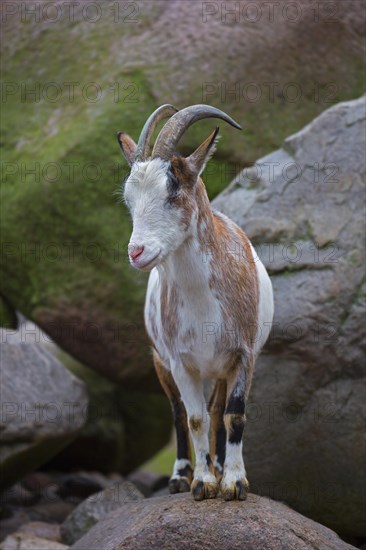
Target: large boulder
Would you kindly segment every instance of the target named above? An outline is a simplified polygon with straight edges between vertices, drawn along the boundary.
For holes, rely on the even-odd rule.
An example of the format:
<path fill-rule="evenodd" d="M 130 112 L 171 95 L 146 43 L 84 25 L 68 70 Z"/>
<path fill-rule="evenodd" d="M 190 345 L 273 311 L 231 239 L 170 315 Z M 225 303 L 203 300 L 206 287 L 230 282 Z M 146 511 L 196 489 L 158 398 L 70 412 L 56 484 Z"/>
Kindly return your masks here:
<path fill-rule="evenodd" d="M 275 306 L 274 327 L 265 351 L 258 361 L 248 411 L 248 425 L 245 436 L 245 460 L 253 490 L 287 502 L 298 511 L 345 534 L 365 537 L 365 462 L 366 450 L 363 432 L 365 424 L 365 282 L 364 264 L 365 102 L 363 98 L 339 104 L 325 112 L 298 133 L 285 140 L 283 148 L 257 161 L 254 167 L 243 171 L 214 202 L 215 206 L 242 226 L 254 243 L 271 276 L 274 288 Z"/>
<path fill-rule="evenodd" d="M 0 451 L 1 479 L 0 489 L 11 485 L 25 474 L 44 463 L 74 439 L 86 421 L 88 401 L 85 385 L 73 375 L 54 357 L 43 347 L 38 344 L 22 343 L 18 344 L 1 344 L 1 405 L 2 411 L 0 426 L 2 443 Z"/>
<path fill-rule="evenodd" d="M 131 391 L 86 367 L 58 348 L 42 330 L 24 317 L 19 316 L 19 326 L 17 330 L 0 329 L 0 340 L 7 345 L 36 340 L 43 348 L 61 361 L 63 366 L 85 384 L 88 396 L 88 407 L 85 411 L 83 427 L 72 441 L 43 464 L 43 468 L 66 471 L 78 469 L 97 470 L 105 473 L 116 472 L 127 474 L 145 462 L 158 452 L 170 440 L 172 425 L 171 409 L 168 400 L 164 395 L 153 392 L 145 392 L 143 388 Z"/>
<path fill-rule="evenodd" d="M 361 2 L 342 2 L 333 7 L 305 0 L 291 4 L 285 0 L 256 6 L 254 2 L 193 2 L 175 1 L 91 3 L 86 0 L 73 4 L 38 2 L 33 13 L 26 11 L 24 2 L 17 0 L 6 4 L 2 45 L 5 113 L 3 120 L 3 171 L 1 231 L 2 260 L 0 270 L 3 301 L 0 311 L 6 325 L 15 321 L 13 310 L 18 310 L 37 323 L 63 347 L 82 362 L 114 380 L 148 391 L 157 388 L 142 320 L 146 278 L 128 266 L 126 248 L 131 229 L 128 213 L 115 196 L 129 168 L 122 160 L 114 134 L 122 129 L 137 137 L 146 118 L 160 104 L 172 101 L 180 108 L 189 104 L 207 102 L 227 111 L 241 122 L 246 131 L 241 133 L 224 127 L 219 157 L 208 166 L 205 177 L 211 196 L 223 189 L 232 174 L 281 143 L 283 138 L 301 127 L 333 102 L 354 97 L 363 90 L 363 7 Z M 212 129 L 212 121 L 192 127 L 182 145 L 182 152 L 190 150 Z"/>
<path fill-rule="evenodd" d="M 344 550 L 353 548 L 344 542 L 332 531 L 292 510 L 285 505 L 266 498 L 250 494 L 246 502 L 224 502 L 220 499 L 208 500 L 196 503 L 190 494 L 181 494 L 152 498 L 125 504 L 91 529 L 88 533 L 72 546 L 72 550 L 85 550 L 85 548 L 103 548 L 103 550 L 143 550 L 148 549 L 182 550 L 188 548 L 218 548 L 222 550 L 255 550 L 259 548 L 263 550 Z"/>

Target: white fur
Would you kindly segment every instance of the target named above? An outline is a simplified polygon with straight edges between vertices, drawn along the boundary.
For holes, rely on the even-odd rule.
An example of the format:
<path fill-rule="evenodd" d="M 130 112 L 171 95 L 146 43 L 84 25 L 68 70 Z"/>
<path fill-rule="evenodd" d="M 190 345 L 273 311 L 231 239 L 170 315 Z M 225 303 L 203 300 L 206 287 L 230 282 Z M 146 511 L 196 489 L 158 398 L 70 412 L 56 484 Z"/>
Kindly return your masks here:
<path fill-rule="evenodd" d="M 267 340 L 271 329 L 274 311 L 274 306 L 272 284 L 265 268 L 258 256 L 253 246 L 251 245 L 253 257 L 255 261 L 259 285 L 258 329 L 254 349 L 255 353 L 258 354 Z"/>
<path fill-rule="evenodd" d="M 174 465 L 173 469 L 173 473 L 170 479 L 179 478 L 182 476 L 179 474 L 179 471 L 184 469 L 187 466 L 191 466 L 191 464 L 189 460 L 187 459 L 176 459 Z"/>
<path fill-rule="evenodd" d="M 151 161 L 135 163 L 125 185 L 124 196 L 125 201 L 131 213 L 133 221 L 133 230 L 130 240 L 130 245 L 138 247 L 144 246 L 144 251 L 139 262 L 144 263 L 160 252 L 159 258 L 148 266 L 148 271 L 158 262 L 162 261 L 183 241 L 183 235 L 179 228 L 180 212 L 176 209 L 168 209 L 163 207 L 168 196 L 167 187 L 167 162 L 158 158 Z M 143 270 L 145 269 L 138 264 L 136 266 Z"/>

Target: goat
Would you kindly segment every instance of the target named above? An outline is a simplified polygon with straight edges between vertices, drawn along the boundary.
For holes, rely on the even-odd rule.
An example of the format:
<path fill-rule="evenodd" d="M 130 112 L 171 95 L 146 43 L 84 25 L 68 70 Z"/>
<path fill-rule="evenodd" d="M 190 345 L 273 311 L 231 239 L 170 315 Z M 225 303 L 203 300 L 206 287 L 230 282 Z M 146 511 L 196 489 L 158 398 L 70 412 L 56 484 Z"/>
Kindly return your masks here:
<path fill-rule="evenodd" d="M 269 335 L 273 316 L 272 286 L 268 275 L 246 235 L 234 222 L 211 207 L 201 175 L 215 148 L 219 127 L 186 159 L 176 152 L 176 147 L 184 132 L 196 121 L 206 118 L 220 118 L 236 128 L 242 129 L 233 119 L 218 109 L 205 105 L 194 105 L 179 111 L 171 105 L 163 105 L 150 116 L 143 129 L 137 145 L 128 134 L 120 132 L 117 140 L 132 170 L 124 185 L 124 199 L 132 217 L 133 229 L 128 249 L 131 266 L 150 273 L 144 312 L 146 329 L 153 346 L 153 361 L 159 380 L 171 403 L 177 437 L 177 456 L 169 483 L 170 493 L 191 491 L 194 499 L 215 498 L 220 490 L 224 500 L 246 500 L 248 485 L 242 452 L 245 411 L 256 357 Z M 159 133 L 150 157 L 150 141 L 157 125 L 163 118 L 169 118 Z M 209 384 L 214 385 L 207 412 L 205 393 Z M 193 471 L 189 432 L 194 445 L 195 467 Z"/>

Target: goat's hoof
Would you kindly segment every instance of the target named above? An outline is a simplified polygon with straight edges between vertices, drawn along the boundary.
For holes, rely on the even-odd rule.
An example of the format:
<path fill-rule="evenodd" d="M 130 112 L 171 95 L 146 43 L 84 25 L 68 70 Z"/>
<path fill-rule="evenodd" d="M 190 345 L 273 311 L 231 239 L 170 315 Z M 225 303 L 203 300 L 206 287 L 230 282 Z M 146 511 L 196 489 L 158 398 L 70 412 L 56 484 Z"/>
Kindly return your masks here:
<path fill-rule="evenodd" d="M 169 480 L 169 490 L 170 494 L 174 494 L 178 493 L 189 492 L 191 488 L 191 484 L 188 478 L 186 477 L 174 477 Z"/>
<path fill-rule="evenodd" d="M 246 478 L 230 481 L 232 482 L 225 481 L 224 477 L 220 486 L 222 496 L 225 501 L 234 500 L 246 500 L 247 496 L 247 493 L 249 489 L 249 484 Z"/>
<path fill-rule="evenodd" d="M 208 481 L 203 481 L 198 479 L 194 479 L 191 486 L 191 490 L 194 500 L 199 501 L 205 499 L 209 499 L 216 498 L 219 490 L 219 485 L 216 480 Z"/>

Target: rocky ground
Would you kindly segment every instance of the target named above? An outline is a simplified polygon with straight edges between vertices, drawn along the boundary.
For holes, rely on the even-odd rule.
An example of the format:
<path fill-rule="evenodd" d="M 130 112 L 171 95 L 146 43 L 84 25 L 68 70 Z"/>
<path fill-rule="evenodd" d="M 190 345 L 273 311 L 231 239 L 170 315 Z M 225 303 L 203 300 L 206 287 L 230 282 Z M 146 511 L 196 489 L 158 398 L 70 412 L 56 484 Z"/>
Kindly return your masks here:
<path fill-rule="evenodd" d="M 243 549 L 285 550 L 290 549 L 346 550 L 355 547 L 342 540 L 331 530 L 299 514 L 281 503 L 250 493 L 246 502 L 223 502 L 220 497 L 213 501 L 195 502 L 190 495 L 168 495 L 166 476 L 158 476 L 139 471 L 125 480 L 118 474 L 103 475 L 97 472 L 75 472 L 71 474 L 38 471 L 30 474 L 2 494 L 0 527 L 1 541 L 0 550 L 65 550 L 69 548 L 97 550 L 173 549 L 218 548 L 225 550 Z M 361 548 L 362 540 L 352 540 Z"/>
<path fill-rule="evenodd" d="M 0 499 L 0 540 L 2 541 L 8 537 L 37 537 L 68 545 L 74 543 L 99 521 L 107 516 L 110 512 L 131 501 L 149 497 L 167 490 L 168 477 L 138 470 L 126 478 L 116 473 L 105 475 L 99 472 L 81 471 L 70 473 L 42 471 L 36 471 L 28 475 L 2 493 Z M 11 546 L 7 546 L 3 541 L 1 550 L 10 550 Z"/>

